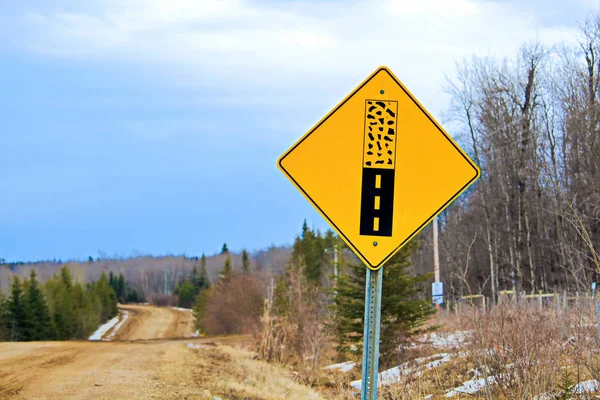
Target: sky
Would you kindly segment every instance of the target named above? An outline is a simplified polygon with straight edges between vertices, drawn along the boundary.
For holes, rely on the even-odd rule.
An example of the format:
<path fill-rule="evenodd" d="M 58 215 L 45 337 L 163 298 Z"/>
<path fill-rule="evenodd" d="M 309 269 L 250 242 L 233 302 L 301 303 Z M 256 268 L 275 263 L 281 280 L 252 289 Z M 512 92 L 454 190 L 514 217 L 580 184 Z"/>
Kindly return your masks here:
<path fill-rule="evenodd" d="M 91 257 L 176 254 L 192 256 L 217 253 L 225 241 L 233 252 L 291 243 L 305 218 L 312 227 L 325 231 L 327 224 L 276 167 L 276 159 L 380 65 L 388 66 L 437 120 L 443 122 L 449 99 L 443 89 L 446 76 L 452 77 L 457 63 L 475 56 L 514 57 L 524 42 L 575 44 L 579 25 L 600 3 L 596 0 L 534 0 L 530 1 L 422 0 L 305 1 L 213 0 L 0 0 L 0 258 L 10 261 L 86 259 Z"/>

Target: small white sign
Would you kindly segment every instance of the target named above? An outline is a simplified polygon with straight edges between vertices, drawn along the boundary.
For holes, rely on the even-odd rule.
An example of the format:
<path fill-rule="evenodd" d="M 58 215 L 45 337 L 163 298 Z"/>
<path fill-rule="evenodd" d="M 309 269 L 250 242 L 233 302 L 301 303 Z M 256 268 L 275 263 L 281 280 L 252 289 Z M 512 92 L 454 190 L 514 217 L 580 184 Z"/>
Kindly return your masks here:
<path fill-rule="evenodd" d="M 444 289 L 443 282 L 433 282 L 432 285 L 432 295 L 433 297 L 438 296 L 443 296 L 444 292 Z"/>

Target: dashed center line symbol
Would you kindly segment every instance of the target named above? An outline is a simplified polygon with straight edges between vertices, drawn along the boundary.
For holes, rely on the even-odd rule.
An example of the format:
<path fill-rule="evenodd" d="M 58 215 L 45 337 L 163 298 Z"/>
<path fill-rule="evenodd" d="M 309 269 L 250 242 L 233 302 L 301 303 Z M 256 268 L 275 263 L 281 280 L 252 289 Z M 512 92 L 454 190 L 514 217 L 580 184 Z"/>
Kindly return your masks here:
<path fill-rule="evenodd" d="M 398 102 L 389 100 L 365 100 L 365 119 L 363 149 L 363 163 L 361 195 L 360 235 L 381 236 L 392 236 L 395 170 L 395 163 L 397 128 L 397 116 Z"/>

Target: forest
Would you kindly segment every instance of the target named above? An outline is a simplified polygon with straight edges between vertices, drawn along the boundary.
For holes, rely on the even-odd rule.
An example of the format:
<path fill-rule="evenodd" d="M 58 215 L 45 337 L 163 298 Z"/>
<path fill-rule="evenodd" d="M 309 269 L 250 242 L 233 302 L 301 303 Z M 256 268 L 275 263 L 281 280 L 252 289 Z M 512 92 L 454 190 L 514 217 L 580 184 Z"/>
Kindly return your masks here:
<path fill-rule="evenodd" d="M 442 277 L 453 296 L 482 293 L 496 301 L 500 290 L 512 290 L 518 293 L 567 291 L 572 292 L 589 292 L 600 271 L 598 248 L 600 241 L 600 112 L 599 104 L 600 64 L 600 24 L 597 15 L 592 15 L 581 27 L 576 47 L 559 44 L 548 46 L 537 43 L 524 43 L 515 58 L 503 60 L 475 57 L 459 64 L 455 74 L 447 80 L 446 90 L 452 100 L 446 117 L 450 130 L 481 168 L 483 175 L 477 184 L 443 213 L 440 218 L 440 255 L 442 263 Z M 414 259 L 416 271 L 431 271 L 431 234 L 424 232 L 422 249 Z"/>
<path fill-rule="evenodd" d="M 21 280 L 18 276 L 14 276 L 10 289 L 9 295 L 5 297 L 0 292 L 0 339 L 8 341 L 28 341 L 82 339 L 87 338 L 99 325 L 118 314 L 117 303 L 118 279 L 111 277 L 111 281 L 102 273 L 98 281 L 88 284 L 74 281 L 70 271 L 66 266 L 61 271 L 43 284 L 38 281 L 36 272 L 32 271 L 29 278 Z M 125 282 L 122 278 L 122 295 L 124 299 Z"/>

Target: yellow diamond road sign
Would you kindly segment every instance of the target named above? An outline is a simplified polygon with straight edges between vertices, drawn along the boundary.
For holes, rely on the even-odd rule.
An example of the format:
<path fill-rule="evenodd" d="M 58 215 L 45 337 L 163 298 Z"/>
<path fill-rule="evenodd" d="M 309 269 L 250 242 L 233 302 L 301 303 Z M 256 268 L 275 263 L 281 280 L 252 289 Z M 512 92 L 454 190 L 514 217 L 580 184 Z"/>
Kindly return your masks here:
<path fill-rule="evenodd" d="M 469 157 L 454 141 L 394 75 L 388 68 L 382 67 L 374 72 L 315 126 L 278 159 L 279 168 L 305 196 L 369 268 L 377 270 L 478 178 L 480 170 Z"/>

